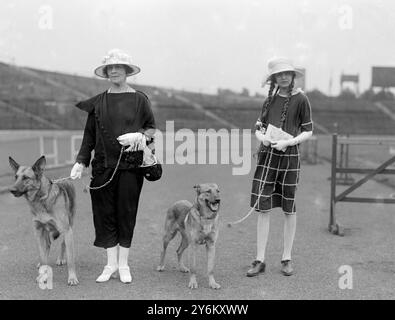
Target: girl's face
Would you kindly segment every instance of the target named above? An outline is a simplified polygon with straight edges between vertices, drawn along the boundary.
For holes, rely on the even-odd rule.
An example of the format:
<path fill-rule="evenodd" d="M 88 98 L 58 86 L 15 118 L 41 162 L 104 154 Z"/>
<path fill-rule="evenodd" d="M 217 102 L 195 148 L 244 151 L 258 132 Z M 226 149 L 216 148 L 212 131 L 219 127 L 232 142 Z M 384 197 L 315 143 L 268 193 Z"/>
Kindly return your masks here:
<path fill-rule="evenodd" d="M 293 76 L 293 72 L 291 71 L 283 71 L 285 72 L 281 72 L 274 74 L 276 82 L 282 90 L 288 88 L 292 81 Z"/>
<path fill-rule="evenodd" d="M 106 67 L 106 71 L 110 81 L 115 84 L 119 84 L 118 85 L 123 83 L 126 82 L 126 70 L 124 66 L 119 64 L 113 64 L 115 65 L 110 65 Z"/>

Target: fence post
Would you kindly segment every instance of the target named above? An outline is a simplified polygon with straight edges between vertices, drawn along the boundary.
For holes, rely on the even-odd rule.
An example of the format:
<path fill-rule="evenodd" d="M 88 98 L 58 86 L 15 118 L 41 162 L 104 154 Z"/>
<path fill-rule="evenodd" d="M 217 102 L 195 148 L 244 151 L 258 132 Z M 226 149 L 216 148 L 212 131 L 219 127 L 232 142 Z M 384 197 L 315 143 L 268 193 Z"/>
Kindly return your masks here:
<path fill-rule="evenodd" d="M 334 232 L 337 227 L 335 213 L 335 207 L 336 185 L 336 177 L 337 155 L 337 133 L 333 133 L 332 136 L 332 152 L 331 173 L 331 181 L 330 202 L 330 215 L 329 224 L 328 228 L 331 233 L 335 233 Z"/>
<path fill-rule="evenodd" d="M 336 220 L 336 186 L 337 180 L 336 182 L 337 156 L 337 151 L 338 137 L 336 131 L 332 136 L 332 152 L 331 175 L 331 183 L 330 206 L 330 214 L 328 231 L 335 235 L 344 236 L 344 229 L 340 227 Z"/>
<path fill-rule="evenodd" d="M 53 137 L 52 140 L 53 138 L 53 152 L 54 162 L 54 166 L 58 166 L 59 165 L 58 152 L 58 142 L 57 137 Z"/>

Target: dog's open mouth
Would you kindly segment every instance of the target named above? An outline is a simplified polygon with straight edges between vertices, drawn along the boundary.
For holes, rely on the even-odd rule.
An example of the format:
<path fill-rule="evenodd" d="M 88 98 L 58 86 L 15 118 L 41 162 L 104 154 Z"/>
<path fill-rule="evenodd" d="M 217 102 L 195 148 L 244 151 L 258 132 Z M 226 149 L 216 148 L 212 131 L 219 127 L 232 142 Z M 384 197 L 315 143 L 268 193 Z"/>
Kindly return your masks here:
<path fill-rule="evenodd" d="M 212 202 L 211 202 L 206 199 L 206 204 L 209 209 L 214 212 L 217 212 L 219 209 L 220 204 L 220 200 L 218 199 Z"/>
<path fill-rule="evenodd" d="M 8 190 L 16 197 L 20 197 L 26 193 L 26 191 L 22 192 L 23 191 L 13 190 Z"/>

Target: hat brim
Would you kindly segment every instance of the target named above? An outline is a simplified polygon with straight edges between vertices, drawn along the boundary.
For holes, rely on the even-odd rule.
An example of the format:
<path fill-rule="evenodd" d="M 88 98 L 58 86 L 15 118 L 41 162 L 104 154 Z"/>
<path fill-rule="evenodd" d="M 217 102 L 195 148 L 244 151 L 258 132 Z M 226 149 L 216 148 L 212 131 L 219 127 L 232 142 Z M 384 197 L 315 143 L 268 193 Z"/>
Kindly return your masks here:
<path fill-rule="evenodd" d="M 130 76 L 134 75 L 140 72 L 141 70 L 138 66 L 130 64 L 126 64 L 120 63 L 118 64 L 123 65 L 127 67 L 126 69 L 128 69 L 126 75 L 127 77 Z M 94 74 L 102 78 L 108 78 L 108 76 L 105 70 L 109 65 L 113 65 L 111 64 L 108 64 L 97 67 L 94 71 Z"/>
<path fill-rule="evenodd" d="M 266 76 L 266 83 L 270 83 L 271 79 L 272 76 L 279 73 L 288 71 L 296 73 L 295 74 L 295 78 L 300 78 L 304 76 L 304 73 L 296 69 L 293 69 L 285 68 L 283 69 L 278 70 L 274 73 L 270 74 Z"/>

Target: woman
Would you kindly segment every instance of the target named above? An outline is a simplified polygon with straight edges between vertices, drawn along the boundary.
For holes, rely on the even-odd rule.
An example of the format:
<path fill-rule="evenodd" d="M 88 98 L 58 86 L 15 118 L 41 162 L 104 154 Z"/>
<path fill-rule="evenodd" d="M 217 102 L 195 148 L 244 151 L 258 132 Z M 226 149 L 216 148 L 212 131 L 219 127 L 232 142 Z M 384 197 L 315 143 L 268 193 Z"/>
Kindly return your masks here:
<path fill-rule="evenodd" d="M 265 253 L 269 230 L 269 212 L 272 208 L 280 207 L 285 214 L 284 231 L 284 248 L 281 262 L 282 266 L 281 270 L 284 275 L 289 276 L 293 274 L 293 267 L 291 261 L 291 254 L 296 228 L 296 217 L 295 194 L 299 179 L 300 163 L 299 144 L 311 137 L 313 128 L 310 103 L 308 99 L 301 90 L 294 90 L 294 79 L 304 75 L 295 69 L 291 61 L 285 58 L 275 58 L 268 63 L 269 74 L 266 81 L 270 84 L 268 97 L 264 103 L 261 115 L 256 124 L 256 136 L 261 143 L 258 155 L 258 161 L 252 185 L 251 200 L 251 207 L 258 211 L 257 236 L 257 256 L 251 267 L 247 272 L 247 276 L 252 277 L 265 271 Z"/>
<path fill-rule="evenodd" d="M 136 220 L 139 199 L 144 177 L 138 167 L 142 161 L 143 148 L 153 141 L 153 135 L 155 131 L 155 122 L 148 97 L 143 93 L 134 89 L 127 84 L 127 77 L 139 73 L 140 68 L 132 64 L 130 56 L 119 49 L 112 49 L 105 58 L 102 65 L 95 69 L 95 75 L 110 80 L 110 89 L 90 99 L 77 103 L 77 107 L 89 113 L 80 150 L 70 174 L 72 179 L 80 178 L 84 167 L 88 167 L 91 159 L 91 151 L 94 150 L 94 158 L 91 163 L 92 167 L 92 180 L 90 186 L 90 191 L 96 239 L 93 245 L 107 249 L 107 263 L 101 275 L 97 278 L 97 282 L 107 282 L 118 270 L 122 283 L 130 283 L 132 278 L 128 264 L 128 256 Z"/>

